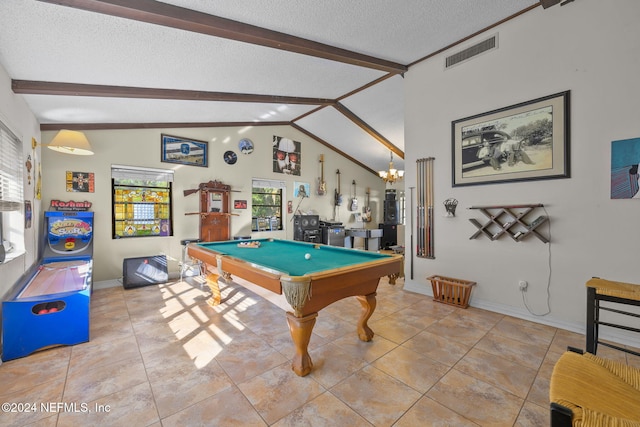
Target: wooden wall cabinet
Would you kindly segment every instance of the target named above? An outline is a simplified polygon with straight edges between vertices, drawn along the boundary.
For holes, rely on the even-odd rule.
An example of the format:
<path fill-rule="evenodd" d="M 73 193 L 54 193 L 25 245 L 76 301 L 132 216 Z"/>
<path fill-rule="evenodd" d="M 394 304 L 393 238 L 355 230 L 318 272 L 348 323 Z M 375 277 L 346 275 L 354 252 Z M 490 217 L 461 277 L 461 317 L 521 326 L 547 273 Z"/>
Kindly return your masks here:
<path fill-rule="evenodd" d="M 184 191 L 185 197 L 198 191 L 200 202 L 200 212 L 188 213 L 184 215 L 199 215 L 200 219 L 199 226 L 199 239 L 204 242 L 231 240 L 230 232 L 231 228 L 230 223 L 231 214 L 230 209 L 230 197 L 231 187 L 218 181 L 211 181 L 199 184 L 197 189 Z"/>
<path fill-rule="evenodd" d="M 526 204 L 524 205 L 506 205 L 484 206 L 473 206 L 468 209 L 477 209 L 486 216 L 487 220 L 483 223 L 473 218 L 468 219 L 478 229 L 469 239 L 474 239 L 483 234 L 493 241 L 498 239 L 504 235 L 507 235 L 515 241 L 520 241 L 530 235 L 533 235 L 546 244 L 550 240 L 536 229 L 549 220 L 548 216 L 544 215 L 529 215 L 545 205 L 541 204 Z"/>

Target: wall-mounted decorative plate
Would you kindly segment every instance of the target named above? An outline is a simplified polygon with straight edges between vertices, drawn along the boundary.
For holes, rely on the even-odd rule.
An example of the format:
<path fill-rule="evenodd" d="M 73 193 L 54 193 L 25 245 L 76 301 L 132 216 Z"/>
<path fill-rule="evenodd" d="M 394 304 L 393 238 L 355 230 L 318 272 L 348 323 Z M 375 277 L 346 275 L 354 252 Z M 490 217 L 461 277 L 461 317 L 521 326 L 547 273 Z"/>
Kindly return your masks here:
<path fill-rule="evenodd" d="M 254 149 L 254 145 L 252 141 L 248 138 L 244 138 L 239 141 L 239 148 L 242 154 L 250 154 L 252 153 Z"/>
<path fill-rule="evenodd" d="M 237 161 L 237 155 L 235 152 L 231 151 L 226 151 L 223 156 L 224 160 L 227 164 L 232 165 L 236 163 Z"/>

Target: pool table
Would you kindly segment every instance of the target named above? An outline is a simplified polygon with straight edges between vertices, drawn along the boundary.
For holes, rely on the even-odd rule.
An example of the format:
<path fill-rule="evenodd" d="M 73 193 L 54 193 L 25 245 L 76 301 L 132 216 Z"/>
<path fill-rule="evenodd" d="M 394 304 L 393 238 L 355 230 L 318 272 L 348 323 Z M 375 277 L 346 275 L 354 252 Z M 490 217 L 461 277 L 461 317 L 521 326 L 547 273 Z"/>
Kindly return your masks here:
<path fill-rule="evenodd" d="M 295 349 L 292 368 L 297 375 L 306 376 L 314 366 L 307 350 L 318 312 L 332 303 L 347 297 L 355 296 L 362 306 L 357 326 L 358 337 L 363 341 L 370 341 L 374 334 L 367 324 L 376 307 L 376 290 L 381 277 L 396 273 L 401 268 L 402 258 L 398 256 L 305 242 L 274 239 L 254 239 L 250 241 L 229 241 L 187 244 L 188 255 L 212 267 L 217 267 L 218 272 L 227 281 L 234 275 L 278 294 L 284 294 L 291 311 L 287 311 L 286 316 Z M 209 274 L 207 281 L 212 290 L 211 304 L 220 304 L 220 293 L 215 274 Z"/>

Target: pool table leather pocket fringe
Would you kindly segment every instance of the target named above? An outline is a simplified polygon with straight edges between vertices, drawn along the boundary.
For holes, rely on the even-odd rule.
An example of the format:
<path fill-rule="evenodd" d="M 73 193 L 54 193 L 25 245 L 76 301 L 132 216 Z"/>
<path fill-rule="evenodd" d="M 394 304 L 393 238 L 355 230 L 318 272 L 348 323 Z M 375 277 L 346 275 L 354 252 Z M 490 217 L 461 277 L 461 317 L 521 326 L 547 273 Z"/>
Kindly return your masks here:
<path fill-rule="evenodd" d="M 283 278 L 284 280 L 281 279 L 281 283 L 283 292 L 287 301 L 293 307 L 296 317 L 301 317 L 302 309 L 308 300 L 310 300 L 312 295 L 311 288 L 311 281 L 297 281 L 287 280 Z"/>

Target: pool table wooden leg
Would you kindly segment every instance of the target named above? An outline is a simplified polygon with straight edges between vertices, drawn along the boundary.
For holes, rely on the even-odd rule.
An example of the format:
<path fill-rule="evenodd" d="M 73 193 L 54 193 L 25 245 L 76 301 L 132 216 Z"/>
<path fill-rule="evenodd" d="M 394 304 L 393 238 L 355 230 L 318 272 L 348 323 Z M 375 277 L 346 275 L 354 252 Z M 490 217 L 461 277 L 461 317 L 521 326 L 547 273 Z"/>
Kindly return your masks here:
<path fill-rule="evenodd" d="M 376 292 L 365 296 L 356 296 L 362 307 L 361 315 L 358 321 L 357 329 L 360 340 L 367 342 L 371 340 L 374 336 L 374 332 L 368 327 L 367 322 L 373 313 L 376 307 Z"/>
<path fill-rule="evenodd" d="M 218 283 L 219 277 L 217 274 L 210 273 L 206 275 L 206 281 L 211 291 L 211 298 L 208 299 L 207 302 L 212 307 L 220 304 L 221 298 L 220 288 Z"/>
<path fill-rule="evenodd" d="M 292 363 L 292 369 L 298 376 L 305 376 L 310 373 L 313 365 L 310 355 L 308 353 L 308 346 L 318 313 L 314 313 L 301 317 L 297 317 L 291 312 L 286 313 L 291 336 L 294 343 L 296 353 L 295 354 Z"/>

